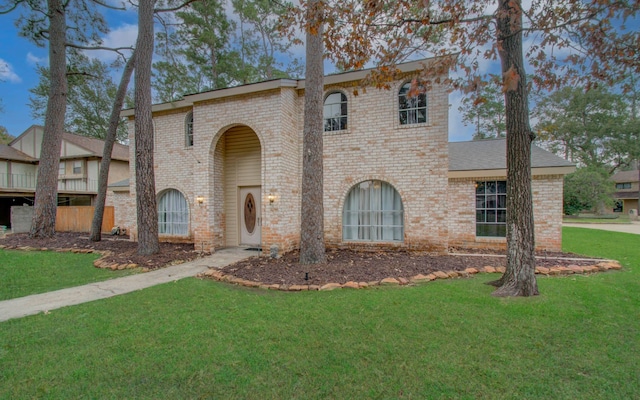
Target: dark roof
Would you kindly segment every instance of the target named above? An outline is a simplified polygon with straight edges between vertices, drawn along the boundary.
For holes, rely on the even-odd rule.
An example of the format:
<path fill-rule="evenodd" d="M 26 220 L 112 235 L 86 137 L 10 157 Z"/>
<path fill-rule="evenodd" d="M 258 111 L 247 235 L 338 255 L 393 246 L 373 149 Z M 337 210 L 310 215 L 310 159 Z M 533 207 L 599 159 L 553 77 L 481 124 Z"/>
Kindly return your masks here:
<path fill-rule="evenodd" d="M 8 145 L 0 144 L 0 159 L 28 162 L 30 163 L 37 162 L 37 160 L 18 150 Z"/>
<path fill-rule="evenodd" d="M 88 150 L 97 156 L 102 157 L 104 146 L 104 141 L 100 139 L 77 135 L 69 133 L 64 133 L 63 138 L 69 142 Z M 114 143 L 112 154 L 112 159 L 124 161 L 129 161 L 129 147 L 118 143 Z"/>
<path fill-rule="evenodd" d="M 490 139 L 488 140 L 483 140 L 460 142 L 449 142 L 449 171 L 489 170 L 506 168 L 506 139 Z M 531 152 L 532 159 L 531 164 L 532 168 L 555 167 L 569 167 L 574 166 L 574 164 L 560 157 L 537 146 L 532 145 Z"/>
<path fill-rule="evenodd" d="M 108 185 L 109 188 L 124 188 L 124 187 L 128 188 L 130 184 L 130 182 L 128 178 L 123 180 L 122 180 Z"/>
<path fill-rule="evenodd" d="M 631 170 L 627 171 L 621 171 L 614 174 L 611 178 L 614 182 L 622 183 L 625 182 L 638 182 L 639 180 L 639 175 L 640 171 L 636 170 Z"/>

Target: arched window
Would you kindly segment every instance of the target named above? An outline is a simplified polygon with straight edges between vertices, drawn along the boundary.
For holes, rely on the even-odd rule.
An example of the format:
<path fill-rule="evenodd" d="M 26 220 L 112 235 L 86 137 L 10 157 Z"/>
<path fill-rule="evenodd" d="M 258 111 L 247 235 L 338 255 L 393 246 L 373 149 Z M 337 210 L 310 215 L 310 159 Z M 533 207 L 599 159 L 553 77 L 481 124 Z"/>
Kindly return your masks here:
<path fill-rule="evenodd" d="M 401 87 L 399 94 L 399 120 L 401 125 L 423 123 L 427 123 L 427 97 L 425 91 L 416 95 L 410 93 L 412 84 L 408 82 Z"/>
<path fill-rule="evenodd" d="M 343 240 L 376 241 L 403 241 L 403 207 L 401 197 L 394 187 L 385 182 L 376 180 L 360 182 L 350 190 L 346 198 L 343 211 Z"/>
<path fill-rule="evenodd" d="M 185 146 L 188 147 L 192 147 L 194 142 L 193 137 L 193 113 L 189 112 L 186 117 L 185 120 Z"/>
<path fill-rule="evenodd" d="M 173 189 L 169 189 L 160 195 L 158 203 L 158 226 L 160 234 L 169 235 L 179 235 L 184 236 L 188 235 L 189 215 L 188 206 L 185 198 L 180 191 Z"/>
<path fill-rule="evenodd" d="M 333 92 L 325 98 L 323 111 L 324 125 L 324 131 L 335 131 L 347 129 L 347 98 L 345 94 L 341 92 Z"/>

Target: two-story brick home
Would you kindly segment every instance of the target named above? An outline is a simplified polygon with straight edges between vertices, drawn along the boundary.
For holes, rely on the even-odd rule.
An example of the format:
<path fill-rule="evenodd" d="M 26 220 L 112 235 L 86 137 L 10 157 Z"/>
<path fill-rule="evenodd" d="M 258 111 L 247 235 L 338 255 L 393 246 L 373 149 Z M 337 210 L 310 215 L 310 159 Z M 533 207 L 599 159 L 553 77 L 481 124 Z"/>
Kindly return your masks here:
<path fill-rule="evenodd" d="M 44 126 L 33 125 L 7 145 L 0 145 L 0 225 L 10 226 L 10 207 L 26 204 L 32 205 L 34 200 L 38 166 L 44 131 Z M 58 179 L 58 202 L 60 206 L 71 205 L 75 206 L 92 205 L 97 193 L 97 183 L 100 163 L 103 155 L 104 141 L 64 132 L 62 140 Z M 112 154 L 112 160 L 109 172 L 109 182 L 115 182 L 129 177 L 129 150 L 127 145 L 115 144 Z"/>
<path fill-rule="evenodd" d="M 326 76 L 324 83 L 324 195 L 325 239 L 328 246 L 380 246 L 442 252 L 453 246 L 504 246 L 506 225 L 505 141 L 448 143 L 448 92 L 445 86 L 436 84 L 425 93 L 410 98 L 411 80 L 428 60 L 399 65 L 405 78 L 391 83 L 390 91 L 359 87 L 368 70 Z M 187 240 L 206 250 L 230 246 L 261 247 L 264 253 L 289 251 L 299 245 L 301 189 L 303 113 L 305 80 L 281 79 L 190 95 L 178 102 L 155 105 L 153 109 L 155 174 L 161 240 Z M 533 170 L 537 245 L 541 248 L 560 250 L 562 209 L 562 176 L 574 169 L 570 163 L 535 147 Z M 131 162 L 131 180 L 128 191 L 114 191 L 117 225 L 129 229 L 134 240 L 137 233 L 135 211 L 135 165 Z M 133 140 L 134 110 L 124 110 L 123 115 L 129 117 L 130 136 Z"/>

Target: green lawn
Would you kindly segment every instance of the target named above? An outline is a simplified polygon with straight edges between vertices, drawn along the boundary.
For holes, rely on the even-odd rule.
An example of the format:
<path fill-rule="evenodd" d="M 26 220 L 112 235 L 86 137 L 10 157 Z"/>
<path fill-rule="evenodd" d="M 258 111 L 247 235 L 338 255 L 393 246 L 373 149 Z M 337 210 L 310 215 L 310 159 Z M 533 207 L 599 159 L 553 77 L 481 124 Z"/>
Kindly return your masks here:
<path fill-rule="evenodd" d="M 0 250 L 0 300 L 3 300 L 56 290 L 114 278 L 133 273 L 133 270 L 123 271 L 117 271 L 103 270 L 93 267 L 92 262 L 98 258 L 99 254 L 84 254 L 60 253 L 49 251 L 33 251 L 29 252 L 12 250 Z"/>
<path fill-rule="evenodd" d="M 514 399 L 613 399 L 640 398 L 638 375 L 640 368 L 640 236 L 568 227 L 565 231 L 565 250 L 622 260 L 624 270 L 587 276 L 539 278 L 540 297 L 508 299 L 490 297 L 493 288 L 482 283 L 496 277 L 484 275 L 471 279 L 437 281 L 414 287 L 288 293 L 248 289 L 205 280 L 188 279 L 105 300 L 0 323 L 0 398 L 103 398 L 346 399 L 363 398 L 396 399 L 457 398 Z"/>

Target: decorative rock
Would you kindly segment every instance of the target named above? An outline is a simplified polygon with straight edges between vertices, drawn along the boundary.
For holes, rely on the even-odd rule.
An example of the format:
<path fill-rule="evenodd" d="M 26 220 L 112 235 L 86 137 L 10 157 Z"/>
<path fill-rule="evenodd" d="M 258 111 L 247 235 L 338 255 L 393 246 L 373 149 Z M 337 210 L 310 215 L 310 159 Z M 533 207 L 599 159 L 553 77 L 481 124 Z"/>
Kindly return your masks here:
<path fill-rule="evenodd" d="M 474 268 L 467 268 L 463 271 L 471 275 L 479 273 L 478 272 L 478 270 Z"/>
<path fill-rule="evenodd" d="M 371 281 L 367 282 L 368 284 L 368 286 L 379 286 L 380 282 L 378 281 Z"/>
<path fill-rule="evenodd" d="M 318 285 L 309 285 L 308 288 L 308 290 L 313 291 L 311 290 L 316 290 L 316 291 L 320 289 L 320 286 Z"/>
<path fill-rule="evenodd" d="M 496 269 L 494 267 L 490 266 L 485 266 L 484 268 L 484 272 L 487 273 L 495 273 L 496 271 Z"/>
<path fill-rule="evenodd" d="M 268 285 L 268 289 L 271 290 L 278 290 L 280 289 L 280 285 L 276 284 L 270 284 L 272 285 Z"/>
<path fill-rule="evenodd" d="M 357 289 L 359 288 L 359 284 L 357 282 L 349 281 L 342 285 L 342 288 Z"/>
<path fill-rule="evenodd" d="M 265 284 L 260 284 L 258 287 L 261 289 L 267 290 L 269 289 L 269 285 Z"/>
<path fill-rule="evenodd" d="M 336 289 L 341 288 L 341 285 L 337 283 L 328 283 L 324 285 L 323 285 L 318 289 L 321 291 L 328 291 Z"/>
<path fill-rule="evenodd" d="M 506 267 L 505 267 L 499 266 L 501 267 L 495 267 L 496 272 L 501 273 L 505 273 L 506 271 Z"/>
<path fill-rule="evenodd" d="M 558 266 L 550 268 L 549 273 L 549 275 L 560 275 L 561 273 L 561 271 L 559 267 Z"/>
<path fill-rule="evenodd" d="M 430 281 L 437 279 L 437 277 L 432 273 L 431 273 L 426 276 Z"/>
<path fill-rule="evenodd" d="M 303 285 L 292 285 L 287 289 L 290 291 L 297 291 L 306 290 L 306 286 L 305 285 L 303 290 Z"/>
<path fill-rule="evenodd" d="M 122 270 L 126 269 L 127 265 L 128 264 L 118 264 L 117 266 L 117 270 Z"/>
<path fill-rule="evenodd" d="M 573 273 L 578 274 L 583 274 L 584 272 L 584 271 L 583 267 L 575 265 L 571 265 L 568 267 Z"/>
<path fill-rule="evenodd" d="M 465 278 L 469 276 L 469 273 L 465 271 L 456 271 L 460 277 L 465 277 Z"/>
<path fill-rule="evenodd" d="M 407 279 L 403 277 L 401 277 L 397 278 L 397 279 L 400 285 L 405 285 L 409 284 L 410 281 Z"/>
<path fill-rule="evenodd" d="M 615 262 L 611 262 L 610 265 L 610 269 L 615 270 L 621 270 L 622 268 L 622 267 L 619 263 Z"/>
<path fill-rule="evenodd" d="M 381 286 L 386 286 L 399 285 L 400 283 L 399 281 L 394 278 L 390 278 L 385 278 L 379 282 Z"/>
<path fill-rule="evenodd" d="M 455 278 L 459 277 L 459 276 L 458 272 L 454 271 L 446 271 L 445 273 L 447 274 L 449 278 Z"/>
<path fill-rule="evenodd" d="M 359 282 L 358 285 L 361 288 L 366 288 L 370 285 L 366 282 Z"/>
<path fill-rule="evenodd" d="M 430 277 L 422 274 L 418 274 L 411 278 L 411 282 L 416 283 L 428 282 L 432 280 Z"/>
<path fill-rule="evenodd" d="M 436 278 L 441 279 L 447 279 L 450 277 L 447 274 L 441 271 L 435 271 L 433 274 Z"/>
<path fill-rule="evenodd" d="M 548 275 L 550 271 L 549 272 L 549 268 L 543 267 L 536 267 L 535 272 L 539 274 Z"/>

